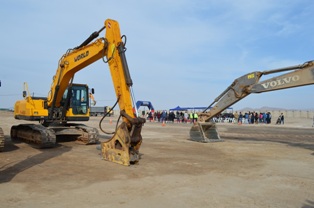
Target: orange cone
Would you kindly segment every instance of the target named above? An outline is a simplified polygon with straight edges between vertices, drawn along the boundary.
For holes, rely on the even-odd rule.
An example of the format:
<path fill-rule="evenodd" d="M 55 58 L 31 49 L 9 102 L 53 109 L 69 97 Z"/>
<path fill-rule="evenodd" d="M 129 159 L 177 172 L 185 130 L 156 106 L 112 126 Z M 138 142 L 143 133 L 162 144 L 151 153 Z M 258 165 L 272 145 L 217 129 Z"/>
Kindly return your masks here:
<path fill-rule="evenodd" d="M 110 117 L 109 123 L 112 124 L 112 119 Z"/>
<path fill-rule="evenodd" d="M 165 126 L 165 122 L 163 120 L 162 125 L 163 126 Z"/>

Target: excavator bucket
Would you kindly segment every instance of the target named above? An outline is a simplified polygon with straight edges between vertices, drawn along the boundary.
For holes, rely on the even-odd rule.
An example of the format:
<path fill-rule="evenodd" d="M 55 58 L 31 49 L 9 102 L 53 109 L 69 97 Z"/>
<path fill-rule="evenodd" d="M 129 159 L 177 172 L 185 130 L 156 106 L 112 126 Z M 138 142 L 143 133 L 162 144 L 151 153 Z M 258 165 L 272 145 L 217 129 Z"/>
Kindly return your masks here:
<path fill-rule="evenodd" d="M 196 122 L 192 127 L 190 131 L 190 139 L 194 141 L 207 143 L 210 142 L 214 142 L 223 141 L 220 137 L 217 131 L 215 123 L 211 122 Z"/>
<path fill-rule="evenodd" d="M 129 131 L 125 122 L 122 122 L 117 129 L 113 137 L 109 140 L 101 143 L 101 150 L 104 161 L 105 160 L 117 163 L 123 165 L 128 166 L 131 164 L 137 164 L 140 158 L 139 150 L 142 140 L 142 138 L 140 134 L 134 134 L 134 132 L 140 132 L 141 130 L 141 125 L 139 126 L 133 126 L 134 130 L 132 131 L 133 135 L 130 135 Z"/>

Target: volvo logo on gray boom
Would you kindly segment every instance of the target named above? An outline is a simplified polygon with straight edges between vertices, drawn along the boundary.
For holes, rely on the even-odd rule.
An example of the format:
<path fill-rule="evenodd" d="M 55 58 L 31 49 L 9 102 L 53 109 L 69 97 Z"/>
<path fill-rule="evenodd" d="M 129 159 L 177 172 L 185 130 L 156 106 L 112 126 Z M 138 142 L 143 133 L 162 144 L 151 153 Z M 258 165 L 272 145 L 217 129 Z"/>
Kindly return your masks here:
<path fill-rule="evenodd" d="M 299 79 L 300 81 L 300 77 L 298 75 L 294 75 L 294 76 L 287 77 L 280 79 L 275 80 L 260 84 L 266 89 L 270 88 L 269 87 L 273 88 L 279 86 L 287 84 L 298 81 Z"/>

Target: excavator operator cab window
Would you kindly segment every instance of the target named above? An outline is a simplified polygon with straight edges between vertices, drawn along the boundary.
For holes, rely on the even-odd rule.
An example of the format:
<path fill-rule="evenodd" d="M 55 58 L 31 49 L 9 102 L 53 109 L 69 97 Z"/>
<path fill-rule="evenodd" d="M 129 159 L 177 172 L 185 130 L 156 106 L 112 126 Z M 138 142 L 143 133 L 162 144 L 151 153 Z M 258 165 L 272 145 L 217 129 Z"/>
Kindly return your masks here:
<path fill-rule="evenodd" d="M 75 115 L 83 114 L 83 115 L 87 114 L 88 110 L 88 101 L 89 103 L 88 96 L 88 88 L 85 86 L 80 86 L 74 85 L 73 84 L 71 93 L 72 93 L 70 101 L 70 106 L 72 109 L 72 113 Z"/>

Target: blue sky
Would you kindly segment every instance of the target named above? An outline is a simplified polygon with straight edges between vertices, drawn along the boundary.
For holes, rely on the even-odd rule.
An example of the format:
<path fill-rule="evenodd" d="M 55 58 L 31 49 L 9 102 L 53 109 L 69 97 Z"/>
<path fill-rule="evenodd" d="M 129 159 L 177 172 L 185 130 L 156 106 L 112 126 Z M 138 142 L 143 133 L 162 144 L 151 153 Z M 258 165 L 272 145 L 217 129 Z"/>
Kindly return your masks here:
<path fill-rule="evenodd" d="M 65 1 L 13 0 L 1 2 L 0 13 L 1 23 L 0 79 L 2 83 L 0 90 L 0 108 L 13 107 L 16 100 L 22 99 L 23 83 L 28 82 L 29 91 L 36 96 L 47 96 L 60 57 L 69 49 L 81 44 L 91 33 L 100 29 L 107 18 L 119 21 L 121 33 L 127 36 L 126 55 L 134 85 L 133 88 L 136 100 L 151 101 L 156 109 L 167 109 L 179 106 L 207 106 L 237 78 L 249 72 L 267 70 L 301 64 L 314 58 L 313 48 L 314 42 L 314 14 L 314 0 L 265 0 L 261 1 L 249 0 L 197 0 L 193 1 L 181 0 L 161 0 L 107 1 L 103 0 L 79 1 L 69 0 Z M 241 109 L 245 107 L 258 108 L 265 106 L 289 109 L 314 109 L 313 89 L 314 85 L 258 94 L 252 94 L 233 105 L 234 109 Z M 113 105 L 116 100 L 108 67 L 101 60 L 76 73 L 74 82 L 85 83 L 94 88 L 97 106 Z M 263 78 L 271 78 L 272 74 Z"/>

